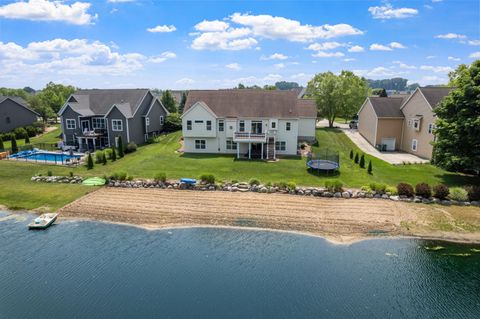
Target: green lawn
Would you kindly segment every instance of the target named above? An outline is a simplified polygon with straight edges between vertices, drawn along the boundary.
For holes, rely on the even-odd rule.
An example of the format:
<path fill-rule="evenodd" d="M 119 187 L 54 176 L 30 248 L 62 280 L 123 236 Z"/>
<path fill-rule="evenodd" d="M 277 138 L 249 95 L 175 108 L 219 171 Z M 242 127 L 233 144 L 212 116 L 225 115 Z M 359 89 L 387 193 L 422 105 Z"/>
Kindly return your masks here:
<path fill-rule="evenodd" d="M 371 158 L 373 165 L 373 175 L 369 175 L 365 169 L 361 169 L 349 159 L 349 150 L 359 151 L 346 135 L 339 130 L 333 129 L 317 129 L 319 145 L 312 148 L 316 152 L 327 149 L 338 150 L 340 154 L 340 172 L 333 176 L 318 176 L 307 171 L 304 159 L 298 157 L 282 159 L 278 162 L 270 163 L 259 161 L 237 160 L 232 156 L 194 154 L 181 154 L 174 152 L 180 147 L 179 140 L 182 132 L 177 132 L 163 136 L 159 139 L 159 143 L 139 147 L 136 152 L 114 162 L 110 162 L 105 166 L 96 164 L 94 169 L 88 171 L 85 167 L 71 168 L 7 161 L 0 161 L 0 204 L 17 207 L 32 208 L 43 206 L 57 208 L 86 193 L 91 188 L 75 185 L 65 185 L 39 184 L 30 182 L 30 176 L 39 173 L 46 174 L 49 169 L 55 175 L 72 173 L 87 176 L 99 176 L 124 171 L 136 178 L 153 178 L 157 172 L 166 172 L 167 178 L 196 177 L 203 173 L 212 173 L 219 179 L 226 181 L 234 180 L 245 181 L 255 178 L 263 182 L 294 181 L 297 185 L 314 186 L 323 186 L 326 179 L 338 179 L 348 187 L 360 187 L 374 181 L 388 184 L 393 186 L 400 182 L 408 182 L 414 184 L 421 182 L 432 184 L 444 183 L 451 186 L 480 183 L 479 179 L 474 177 L 450 173 L 428 164 L 393 166 L 376 158 L 366 157 L 366 163 Z"/>
<path fill-rule="evenodd" d="M 42 143 L 55 143 L 61 140 L 57 137 L 61 134 L 60 128 L 60 124 L 56 124 L 58 125 L 55 125 L 57 129 L 51 131 L 40 136 L 30 138 L 30 142 L 31 144 Z M 11 142 L 9 139 L 8 141 L 4 141 L 4 146 L 7 150 L 11 147 Z M 25 140 L 23 139 L 18 139 L 17 142 L 17 146 L 21 146 L 25 145 Z"/>

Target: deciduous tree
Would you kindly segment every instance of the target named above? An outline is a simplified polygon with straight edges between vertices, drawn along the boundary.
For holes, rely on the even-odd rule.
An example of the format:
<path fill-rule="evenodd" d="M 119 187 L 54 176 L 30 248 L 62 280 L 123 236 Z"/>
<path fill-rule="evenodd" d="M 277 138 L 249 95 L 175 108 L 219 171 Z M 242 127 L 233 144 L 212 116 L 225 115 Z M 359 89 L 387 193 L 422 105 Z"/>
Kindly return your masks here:
<path fill-rule="evenodd" d="M 170 91 L 171 90 L 167 90 L 163 92 L 161 97 L 161 101 L 163 105 L 169 112 L 174 113 L 176 112 L 176 103 L 174 98 Z"/>

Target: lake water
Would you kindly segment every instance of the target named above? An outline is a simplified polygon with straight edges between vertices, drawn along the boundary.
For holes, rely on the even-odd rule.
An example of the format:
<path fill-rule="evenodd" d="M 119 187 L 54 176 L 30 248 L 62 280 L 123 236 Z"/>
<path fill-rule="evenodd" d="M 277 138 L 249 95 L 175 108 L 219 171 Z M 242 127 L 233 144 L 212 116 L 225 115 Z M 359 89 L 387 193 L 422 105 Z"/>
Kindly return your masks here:
<path fill-rule="evenodd" d="M 480 254 L 471 251 L 475 246 L 449 244 L 409 239 L 374 239 L 346 246 L 334 245 L 320 238 L 274 232 L 203 228 L 151 231 L 120 225 L 76 221 L 62 222 L 45 231 L 28 231 L 26 226 L 31 216 L 26 215 L 14 216 L 0 213 L 0 318 L 469 318 L 480 318 Z M 428 251 L 424 246 L 445 245 L 446 250 Z M 448 255 L 467 252 L 473 254 L 468 257 Z"/>

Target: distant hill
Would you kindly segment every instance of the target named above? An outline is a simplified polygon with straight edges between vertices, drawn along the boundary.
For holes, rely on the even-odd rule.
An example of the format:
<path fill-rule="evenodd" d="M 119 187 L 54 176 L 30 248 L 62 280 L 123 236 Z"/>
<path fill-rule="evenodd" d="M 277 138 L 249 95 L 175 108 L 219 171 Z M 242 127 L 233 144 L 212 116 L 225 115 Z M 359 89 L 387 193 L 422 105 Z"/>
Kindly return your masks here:
<path fill-rule="evenodd" d="M 399 91 L 397 92 L 411 91 L 415 90 L 419 85 L 418 83 L 414 83 L 409 85 L 407 85 L 408 81 L 408 79 L 401 78 L 397 77 L 399 78 L 385 79 L 377 80 L 367 79 L 370 88 L 374 89 L 377 88 L 382 88 L 388 91 Z"/>

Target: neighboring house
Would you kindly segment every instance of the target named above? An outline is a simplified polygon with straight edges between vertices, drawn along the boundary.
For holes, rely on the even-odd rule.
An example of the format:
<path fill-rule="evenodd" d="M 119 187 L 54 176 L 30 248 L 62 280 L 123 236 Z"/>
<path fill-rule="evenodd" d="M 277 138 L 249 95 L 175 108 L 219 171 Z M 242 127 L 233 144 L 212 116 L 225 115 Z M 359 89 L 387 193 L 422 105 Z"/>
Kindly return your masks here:
<path fill-rule="evenodd" d="M 40 116 L 39 114 L 32 110 L 28 107 L 26 102 L 20 97 L 0 96 L 0 133 L 9 132 L 16 128 L 28 126 L 38 121 Z"/>
<path fill-rule="evenodd" d="M 117 145 L 119 135 L 126 146 L 130 141 L 141 145 L 149 138 L 161 133 L 168 112 L 157 98 L 147 89 L 93 89 L 91 90 L 80 90 L 71 95 L 59 112 L 61 119 L 63 138 L 65 145 L 77 147 L 81 150 L 94 150 Z"/>
<path fill-rule="evenodd" d="M 452 88 L 446 87 L 419 87 L 409 97 L 368 97 L 362 106 L 358 113 L 359 120 L 358 127 L 359 133 L 370 143 L 375 146 L 382 145 L 388 151 L 400 150 L 417 155 L 422 158 L 431 159 L 433 148 L 432 143 L 435 138 L 434 133 L 436 118 L 434 110 L 444 97 L 448 95 Z"/>
<path fill-rule="evenodd" d="M 295 91 L 274 91 L 243 89 L 233 89 L 231 90 L 213 90 L 193 91 L 189 92 L 182 117 L 184 148 L 185 153 L 207 153 L 236 154 L 237 158 L 243 157 L 248 158 L 275 159 L 277 155 L 296 155 L 299 141 L 314 141 L 317 110 L 313 100 L 298 99 Z"/>

